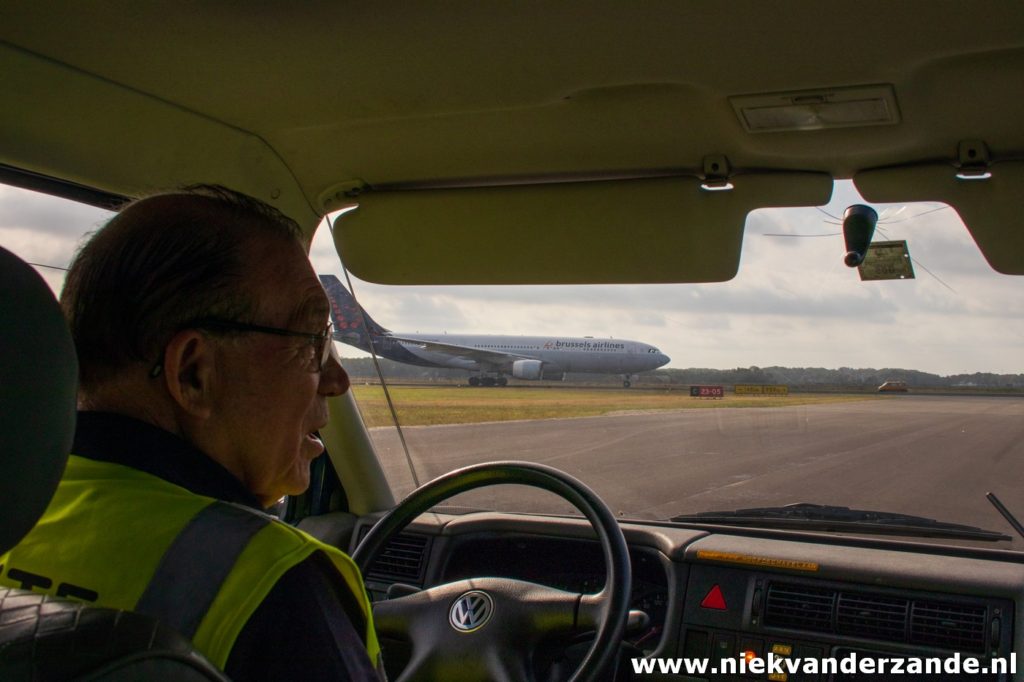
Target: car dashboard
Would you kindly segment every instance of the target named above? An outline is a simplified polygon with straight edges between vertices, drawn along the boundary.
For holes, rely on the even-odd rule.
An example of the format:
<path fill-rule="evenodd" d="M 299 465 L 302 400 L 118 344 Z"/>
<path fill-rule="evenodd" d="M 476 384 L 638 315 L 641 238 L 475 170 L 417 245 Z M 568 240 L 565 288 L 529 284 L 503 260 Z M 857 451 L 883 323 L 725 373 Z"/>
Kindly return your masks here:
<path fill-rule="evenodd" d="M 863 658 L 894 660 L 973 660 L 986 674 L 972 674 L 969 679 L 1016 679 L 1013 652 L 1021 647 L 1018 602 L 1024 595 L 1024 564 L 1019 556 L 1006 551 L 927 545 L 901 541 L 797 532 L 622 522 L 632 564 L 632 617 L 623 644 L 618 679 L 629 679 L 637 667 L 629 659 L 654 661 L 636 679 L 706 679 L 838 680 L 850 678 L 850 670 L 828 668 L 825 659 Z M 427 513 L 394 538 L 365 575 L 373 600 L 386 599 L 389 590 L 411 590 L 470 577 L 505 577 L 531 581 L 566 590 L 593 593 L 602 589 L 605 569 L 600 548 L 587 523 L 581 519 L 486 512 L 457 515 Z M 777 659 L 815 659 L 819 667 L 779 673 L 749 664 L 769 657 Z M 660 659 L 707 662 L 709 671 L 663 668 Z M 367 532 L 376 519 L 369 517 L 357 521 L 353 544 Z M 732 659 L 737 667 L 710 673 L 721 659 Z M 384 651 L 401 661 L 403 645 L 395 643 Z M 960 679 L 946 669 L 928 679 Z"/>

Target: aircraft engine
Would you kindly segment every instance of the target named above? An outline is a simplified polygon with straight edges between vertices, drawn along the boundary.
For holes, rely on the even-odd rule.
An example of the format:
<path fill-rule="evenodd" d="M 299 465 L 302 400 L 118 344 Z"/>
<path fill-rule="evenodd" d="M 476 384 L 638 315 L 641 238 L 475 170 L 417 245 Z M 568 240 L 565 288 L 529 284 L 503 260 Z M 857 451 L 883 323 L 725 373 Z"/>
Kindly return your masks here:
<path fill-rule="evenodd" d="M 539 360 L 518 360 L 513 362 L 512 367 L 512 376 L 519 379 L 536 380 L 541 379 L 543 371 L 543 362 Z"/>

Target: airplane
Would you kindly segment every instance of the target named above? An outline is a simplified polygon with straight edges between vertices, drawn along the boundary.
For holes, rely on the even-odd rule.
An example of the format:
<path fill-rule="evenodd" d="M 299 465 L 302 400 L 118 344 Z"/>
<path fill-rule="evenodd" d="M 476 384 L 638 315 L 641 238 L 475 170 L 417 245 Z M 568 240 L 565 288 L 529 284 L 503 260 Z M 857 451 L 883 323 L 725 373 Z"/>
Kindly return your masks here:
<path fill-rule="evenodd" d="M 623 375 L 623 386 L 629 388 L 637 373 L 655 369 L 668 363 L 671 359 L 655 347 L 641 342 L 616 338 L 492 335 L 406 334 L 394 333 L 373 321 L 335 275 L 319 275 L 330 301 L 335 340 L 391 360 L 420 366 L 463 369 L 474 373 L 467 382 L 472 386 L 506 386 L 509 377 L 528 380 L 562 380 L 567 372 L 618 374 Z"/>

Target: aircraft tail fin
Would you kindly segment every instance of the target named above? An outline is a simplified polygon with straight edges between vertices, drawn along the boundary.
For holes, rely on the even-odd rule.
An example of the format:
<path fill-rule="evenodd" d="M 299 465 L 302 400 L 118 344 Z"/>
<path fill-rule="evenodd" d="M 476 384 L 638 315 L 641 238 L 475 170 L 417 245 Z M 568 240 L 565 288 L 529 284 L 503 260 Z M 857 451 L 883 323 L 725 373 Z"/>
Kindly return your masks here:
<path fill-rule="evenodd" d="M 334 327 L 334 339 L 370 352 L 370 338 L 389 334 L 390 332 L 373 321 L 358 304 L 350 293 L 334 275 L 319 275 L 320 280 L 328 296 L 331 307 L 331 317 Z"/>

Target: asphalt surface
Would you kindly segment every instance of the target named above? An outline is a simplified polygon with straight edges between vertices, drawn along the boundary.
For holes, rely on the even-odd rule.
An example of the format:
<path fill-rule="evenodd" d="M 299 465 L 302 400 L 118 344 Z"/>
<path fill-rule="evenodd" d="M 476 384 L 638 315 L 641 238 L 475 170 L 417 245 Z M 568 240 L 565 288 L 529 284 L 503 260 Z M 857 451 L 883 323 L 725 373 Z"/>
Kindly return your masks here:
<path fill-rule="evenodd" d="M 874 400 L 783 408 L 722 408 L 634 414 L 589 418 L 406 428 L 405 433 L 421 483 L 450 470 L 476 462 L 515 459 L 545 463 L 574 475 L 597 492 L 615 512 L 626 518 L 666 518 L 677 514 L 807 502 L 906 513 L 1016 534 L 984 496 L 992 490 L 1018 518 L 1024 520 L 1024 398 L 964 397 L 897 395 Z M 515 486 L 499 486 L 460 495 L 451 504 L 494 509 L 562 513 L 572 509 L 548 493 Z M 394 429 L 373 429 L 373 436 L 393 487 L 401 495 L 415 487 Z M 1018 538 L 1012 543 L 999 543 L 996 547 L 1024 549 L 1024 540 Z"/>

